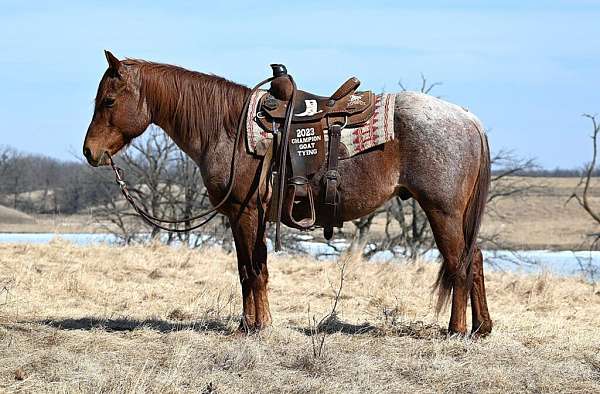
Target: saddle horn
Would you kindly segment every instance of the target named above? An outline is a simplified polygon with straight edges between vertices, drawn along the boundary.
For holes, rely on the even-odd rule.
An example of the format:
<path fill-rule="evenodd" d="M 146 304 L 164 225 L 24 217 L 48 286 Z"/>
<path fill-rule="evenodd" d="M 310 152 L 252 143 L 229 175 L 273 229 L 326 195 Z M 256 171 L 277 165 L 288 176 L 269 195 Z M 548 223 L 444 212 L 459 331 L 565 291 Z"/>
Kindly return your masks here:
<path fill-rule="evenodd" d="M 290 80 L 289 75 L 286 68 L 283 64 L 270 64 L 273 71 L 273 77 L 275 78 L 271 83 L 269 91 L 272 96 L 279 100 L 284 101 L 288 101 L 291 99 L 292 95 L 294 89 Z"/>

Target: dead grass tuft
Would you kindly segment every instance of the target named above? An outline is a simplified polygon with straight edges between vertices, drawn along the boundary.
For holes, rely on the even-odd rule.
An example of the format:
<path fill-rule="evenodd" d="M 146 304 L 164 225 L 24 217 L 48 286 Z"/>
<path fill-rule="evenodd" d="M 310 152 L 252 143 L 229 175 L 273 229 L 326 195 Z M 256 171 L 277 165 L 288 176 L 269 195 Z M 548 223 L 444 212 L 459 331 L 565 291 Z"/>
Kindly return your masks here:
<path fill-rule="evenodd" d="M 15 371 L 14 375 L 14 379 L 18 381 L 21 381 L 26 379 L 27 377 L 27 373 L 21 368 L 17 368 Z"/>
<path fill-rule="evenodd" d="M 171 320 L 176 320 L 180 321 L 191 320 L 192 316 L 190 313 L 183 312 L 180 308 L 176 308 L 172 310 L 172 311 L 168 313 L 167 318 Z"/>
<path fill-rule="evenodd" d="M 292 362 L 287 366 L 292 370 L 297 370 L 311 377 L 324 377 L 332 374 L 335 370 L 334 365 L 335 359 L 330 355 L 326 355 L 319 357 L 315 357 L 308 353 L 294 354 Z"/>

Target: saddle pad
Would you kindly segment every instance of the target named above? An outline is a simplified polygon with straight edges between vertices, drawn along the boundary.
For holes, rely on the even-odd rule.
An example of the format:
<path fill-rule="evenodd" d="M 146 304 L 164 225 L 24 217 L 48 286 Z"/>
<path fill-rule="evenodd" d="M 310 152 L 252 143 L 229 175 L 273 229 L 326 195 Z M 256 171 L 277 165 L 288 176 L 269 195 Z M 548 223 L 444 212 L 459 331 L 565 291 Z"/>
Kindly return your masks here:
<path fill-rule="evenodd" d="M 395 101 L 397 94 L 384 94 L 376 96 L 376 101 L 374 113 L 370 120 L 360 127 L 353 128 L 349 127 L 342 130 L 341 141 L 345 148 L 341 158 L 347 158 L 373 147 L 387 142 L 394 139 L 394 119 Z M 268 91 L 264 90 L 258 90 L 253 95 L 250 100 L 249 108 L 246 120 L 246 142 L 248 152 L 260 156 L 264 156 L 272 138 L 271 134 L 263 129 L 256 121 L 257 112 L 260 99 Z M 327 143 L 327 130 L 324 130 L 325 134 L 325 140 Z"/>

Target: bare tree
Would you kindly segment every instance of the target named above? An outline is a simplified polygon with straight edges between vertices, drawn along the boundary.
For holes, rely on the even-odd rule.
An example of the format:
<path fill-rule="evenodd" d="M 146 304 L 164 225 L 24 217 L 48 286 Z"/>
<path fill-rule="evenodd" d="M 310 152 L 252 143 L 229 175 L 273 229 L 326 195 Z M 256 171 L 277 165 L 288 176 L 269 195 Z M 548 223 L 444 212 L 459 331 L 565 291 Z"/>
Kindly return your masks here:
<path fill-rule="evenodd" d="M 430 83 L 426 78 L 423 73 L 420 74 L 421 82 L 420 86 L 417 90 L 421 92 L 421 93 L 430 94 L 431 91 L 435 88 L 439 86 L 443 85 L 443 82 L 436 82 Z M 402 91 L 408 91 L 409 89 L 405 86 L 401 80 L 398 83 Z M 442 96 L 435 96 L 439 98 Z"/>
<path fill-rule="evenodd" d="M 207 209 L 210 205 L 207 192 L 203 185 L 199 169 L 191 159 L 177 148 L 174 142 L 159 129 L 153 129 L 148 132 L 146 137 L 135 141 L 131 145 L 117 160 L 117 164 L 124 169 L 130 193 L 140 203 L 144 210 L 156 217 L 169 219 L 190 217 L 199 212 Z M 170 233 L 146 224 L 119 194 L 114 192 L 117 186 L 110 185 L 104 188 L 104 193 L 111 196 L 107 202 L 94 209 L 94 216 L 104 229 L 117 237 L 121 243 L 127 244 L 152 240 L 170 244 L 177 241 L 193 247 L 199 246 L 209 240 L 222 242 L 226 227 L 217 220 L 214 226 L 202 228 L 202 235 L 198 232 Z M 93 171 L 100 177 L 112 176 L 112 172 Z M 184 228 L 191 228 L 194 223 L 186 222 Z"/>
<path fill-rule="evenodd" d="M 4 204 L 10 204 L 15 210 L 18 206 L 19 200 L 19 195 L 22 191 L 21 177 L 20 174 L 21 170 L 19 167 L 18 162 L 22 155 L 14 149 L 9 147 L 3 146 L 0 150 L 0 190 L 3 195 L 10 198 L 5 198 Z"/>
<path fill-rule="evenodd" d="M 591 161 L 585 165 L 580 180 L 572 194 L 567 201 L 575 200 L 580 206 L 599 227 L 600 225 L 600 210 L 591 206 L 589 195 L 591 183 L 596 170 L 598 155 L 598 137 L 600 133 L 600 124 L 598 124 L 597 115 L 586 114 L 581 115 L 587 118 L 592 122 L 592 132 L 591 136 L 592 144 L 592 154 Z M 600 266 L 594 262 L 591 256 L 587 259 L 580 258 L 576 256 L 582 273 L 585 275 L 595 284 L 600 274 Z M 589 250 L 600 250 L 600 232 L 595 232 L 587 234 L 588 240 L 588 246 Z"/>
<path fill-rule="evenodd" d="M 507 223 L 511 220 L 499 209 L 503 199 L 519 199 L 531 193 L 542 191 L 547 185 L 538 182 L 534 183 L 524 179 L 522 175 L 533 173 L 540 168 L 535 159 L 531 158 L 523 158 L 511 150 L 501 150 L 491 156 L 492 174 L 486 207 L 486 217 L 495 219 L 503 223 Z M 492 252 L 492 257 L 486 261 L 496 266 L 500 262 L 515 264 L 537 264 L 536 260 L 527 257 L 504 239 L 500 231 L 491 232 L 487 231 L 480 231 L 478 238 L 479 244 Z"/>
<path fill-rule="evenodd" d="M 596 165 L 598 146 L 598 135 L 600 132 L 600 126 L 596 120 L 597 115 L 583 114 L 583 116 L 591 120 L 593 128 L 592 133 L 592 159 L 585 167 L 579 182 L 569 200 L 575 199 L 578 203 L 588 214 L 594 221 L 600 225 L 600 211 L 596 211 L 591 205 L 589 199 L 589 189 Z M 592 247 L 597 247 L 600 240 L 600 233 L 588 234 L 592 239 Z"/>
<path fill-rule="evenodd" d="M 539 168 L 535 159 L 531 158 L 525 158 L 518 156 L 513 150 L 501 150 L 494 154 L 491 159 L 492 173 L 491 183 L 488 198 L 488 203 L 498 199 L 524 193 L 536 187 L 529 184 L 520 183 L 515 179 L 510 177 L 518 176 L 532 171 Z"/>

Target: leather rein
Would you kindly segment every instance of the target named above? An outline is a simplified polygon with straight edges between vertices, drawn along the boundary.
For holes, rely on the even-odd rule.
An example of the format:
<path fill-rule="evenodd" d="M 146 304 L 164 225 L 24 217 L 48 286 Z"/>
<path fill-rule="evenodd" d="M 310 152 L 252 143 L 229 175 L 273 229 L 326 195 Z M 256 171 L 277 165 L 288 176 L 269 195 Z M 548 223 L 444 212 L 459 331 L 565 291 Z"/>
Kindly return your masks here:
<path fill-rule="evenodd" d="M 182 219 L 161 219 L 154 216 L 147 212 L 143 207 L 133 196 L 130 192 L 124 179 L 124 171 L 115 164 L 110 154 L 109 159 L 110 165 L 115 174 L 115 180 L 118 185 L 123 196 L 140 216 L 144 221 L 153 226 L 169 232 L 180 233 L 191 231 L 199 228 L 205 225 L 219 213 L 218 209 L 222 207 L 228 200 L 233 190 L 236 170 L 236 163 L 235 158 L 244 128 L 250 101 L 254 93 L 261 87 L 277 77 L 273 76 L 266 79 L 257 84 L 249 93 L 245 101 L 235 137 L 232 157 L 230 169 L 230 174 L 227 191 L 224 197 L 212 208 L 207 211 L 191 217 Z M 293 111 L 288 109 L 286 115 L 285 130 L 283 139 L 287 141 L 287 134 Z M 186 224 L 204 218 L 200 223 L 182 229 L 177 227 L 178 224 Z M 292 76 L 287 75 L 291 82 L 295 92 L 296 88 Z M 279 203 L 277 208 L 280 217 L 281 209 L 282 211 L 281 203 Z M 277 238 L 279 238 L 279 223 L 277 223 Z M 285 161 L 281 172 L 285 172 Z M 285 160 L 285 155 L 282 155 L 281 160 Z M 281 187 L 283 189 L 283 181 Z"/>

